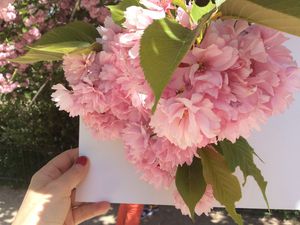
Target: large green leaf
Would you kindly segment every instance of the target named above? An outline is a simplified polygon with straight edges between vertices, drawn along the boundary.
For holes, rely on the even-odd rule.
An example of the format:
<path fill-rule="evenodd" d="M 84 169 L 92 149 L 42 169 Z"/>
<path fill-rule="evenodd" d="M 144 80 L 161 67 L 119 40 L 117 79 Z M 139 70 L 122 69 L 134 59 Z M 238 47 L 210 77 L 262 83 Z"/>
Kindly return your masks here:
<path fill-rule="evenodd" d="M 217 7 L 219 7 L 227 0 L 215 0 L 215 3 Z"/>
<path fill-rule="evenodd" d="M 211 147 L 207 147 L 199 150 L 199 154 L 202 160 L 203 168 L 203 173 L 206 183 L 212 185 L 214 197 L 223 205 L 224 205 L 227 211 L 237 224 L 242 225 L 243 223 L 242 217 L 236 213 L 235 208 L 235 203 L 241 199 L 241 191 L 240 184 L 238 180 L 231 172 L 228 167 L 224 157 Z"/>
<path fill-rule="evenodd" d="M 268 208 L 269 208 L 269 205 L 266 194 L 266 189 L 267 183 L 262 175 L 260 170 L 257 167 L 254 162 L 253 156 L 255 153 L 253 149 L 249 144 L 244 138 L 240 137 L 234 144 L 228 140 L 224 140 L 218 143 L 218 146 L 221 150 L 229 167 L 232 172 L 239 166 L 244 176 L 244 185 L 248 176 L 252 176 L 255 180 L 260 188 Z"/>
<path fill-rule="evenodd" d="M 32 49 L 37 50 L 39 51 L 52 52 L 58 53 L 65 54 L 75 51 L 75 50 L 89 47 L 91 44 L 87 42 L 75 41 L 70 41 L 68 42 L 64 42 L 47 44 L 39 45 L 35 45 L 31 47 L 28 48 Z"/>
<path fill-rule="evenodd" d="M 141 65 L 144 71 L 145 76 L 155 94 L 155 104 L 152 110 L 155 110 L 156 106 L 165 87 L 171 79 L 172 75 L 187 52 L 191 47 L 203 26 L 202 22 L 193 31 L 183 27 L 175 21 L 172 21 L 167 18 L 159 20 L 155 20 L 145 31 L 142 37 L 141 42 L 140 55 L 141 61 Z"/>
<path fill-rule="evenodd" d="M 122 0 L 116 5 L 108 5 L 107 7 L 110 9 L 113 21 L 117 24 L 121 26 L 124 21 L 125 21 L 124 12 L 128 7 L 133 6 L 139 6 L 139 0 Z"/>
<path fill-rule="evenodd" d="M 24 55 L 15 59 L 10 60 L 11 62 L 24 63 L 33 63 L 41 61 L 50 61 L 61 60 L 64 55 L 76 51 L 85 52 L 89 52 L 100 48 L 96 42 L 96 38 L 100 37 L 95 27 L 87 23 L 83 22 L 74 22 L 69 24 L 59 27 L 53 29 L 42 36 L 41 39 L 29 47 L 29 51 Z"/>
<path fill-rule="evenodd" d="M 24 55 L 14 59 L 11 59 L 8 61 L 12 62 L 26 64 L 33 63 L 41 61 L 57 61 L 62 59 L 63 54 L 59 53 L 47 52 L 40 51 L 32 49 L 33 50 L 30 50 Z"/>
<path fill-rule="evenodd" d="M 208 13 L 216 8 L 216 5 L 210 1 L 209 0 L 208 4 L 202 7 L 199 7 L 194 1 L 190 12 L 190 15 L 193 21 L 197 23 L 202 17 Z"/>
<path fill-rule="evenodd" d="M 251 22 L 253 22 L 277 29 L 278 30 L 300 36 L 300 0 L 227 0 L 222 4 L 221 9 L 222 14 L 225 18 L 226 16 L 233 17 L 245 19 Z"/>
<path fill-rule="evenodd" d="M 33 46 L 41 45 L 58 43 L 65 42 L 71 42 L 75 41 L 91 43 L 91 44 L 95 42 L 97 37 L 98 39 L 100 36 L 96 28 L 92 25 L 88 23 L 80 21 L 76 21 L 63 26 L 58 27 L 51 30 L 42 36 L 42 38 L 36 42 L 35 42 Z"/>
<path fill-rule="evenodd" d="M 203 172 L 201 160 L 200 159 L 195 157 L 193 160 L 192 164 L 190 166 L 186 164 L 177 168 L 176 177 L 176 185 L 177 189 L 190 211 L 190 215 L 194 221 L 194 217 L 195 213 L 194 211 L 196 205 L 202 197 L 205 192 L 206 186 L 207 186 L 203 176 Z"/>

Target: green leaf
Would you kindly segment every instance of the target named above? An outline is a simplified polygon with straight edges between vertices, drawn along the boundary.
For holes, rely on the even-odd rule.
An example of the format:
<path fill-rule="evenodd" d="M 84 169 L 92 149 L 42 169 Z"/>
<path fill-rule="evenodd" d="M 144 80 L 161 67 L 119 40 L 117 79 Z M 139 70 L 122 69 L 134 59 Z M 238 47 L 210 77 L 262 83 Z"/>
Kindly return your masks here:
<path fill-rule="evenodd" d="M 192 164 L 190 166 L 186 164 L 177 168 L 176 177 L 176 185 L 177 189 L 190 211 L 191 218 L 194 220 L 195 213 L 195 209 L 196 205 L 200 200 L 204 194 L 207 186 L 203 176 L 203 171 L 202 166 L 201 159 L 195 157 L 193 160 Z"/>
<path fill-rule="evenodd" d="M 243 173 L 244 179 L 244 186 L 248 176 L 253 176 L 259 187 L 260 188 L 267 206 L 269 210 L 270 209 L 266 194 L 266 189 L 267 183 L 262 175 L 260 170 L 257 167 L 254 162 L 253 156 L 255 153 L 253 149 L 249 144 L 244 138 L 240 137 L 234 144 L 228 140 L 219 141 L 218 146 L 221 150 L 229 167 L 232 172 L 239 166 Z"/>
<path fill-rule="evenodd" d="M 108 5 L 107 7 L 110 9 L 113 21 L 117 24 L 121 26 L 124 21 L 125 21 L 124 12 L 128 7 L 133 6 L 139 6 L 139 0 L 122 0 L 116 5 Z"/>
<path fill-rule="evenodd" d="M 86 47 L 78 48 L 71 52 L 69 53 L 72 54 L 88 54 L 93 51 L 98 52 L 100 52 L 102 49 L 102 45 L 100 43 L 96 42 L 92 44 L 91 44 Z"/>
<path fill-rule="evenodd" d="M 215 3 L 218 9 L 226 0 L 215 0 Z"/>
<path fill-rule="evenodd" d="M 57 61 L 62 59 L 63 54 L 50 52 L 46 52 L 35 50 L 31 50 L 23 56 L 18 57 L 18 58 L 8 60 L 11 62 L 20 63 L 26 64 L 33 63 L 41 61 Z"/>
<path fill-rule="evenodd" d="M 191 17 L 193 21 L 197 23 L 202 17 L 208 13 L 216 8 L 216 5 L 214 4 L 210 1 L 207 5 L 203 7 L 199 7 L 194 1 L 192 7 L 190 14 Z"/>
<path fill-rule="evenodd" d="M 89 52 L 100 48 L 96 42 L 96 38 L 100 37 L 96 29 L 91 25 L 87 23 L 83 22 L 74 22 L 69 24 L 56 28 L 48 32 L 42 36 L 40 40 L 39 40 L 31 46 L 29 46 L 29 51 L 23 56 L 10 60 L 11 62 L 24 63 L 33 63 L 41 61 L 52 61 L 61 60 L 65 54 L 74 52 L 79 51 L 83 53 Z"/>
<path fill-rule="evenodd" d="M 229 16 L 230 17 L 240 18 L 248 20 L 248 21 L 260 24 L 285 32 L 300 36 L 300 0 L 227 0 L 221 5 L 221 10 L 222 14 L 225 18 Z"/>
<path fill-rule="evenodd" d="M 77 22 L 73 22 L 66 25 L 55 28 L 43 35 L 41 39 L 36 42 L 35 42 L 33 46 L 58 43 L 65 42 L 70 42 L 77 41 L 91 43 L 91 44 L 95 42 L 97 37 L 98 39 L 100 36 L 96 28 L 92 25 L 88 23 L 80 21 L 75 21 Z"/>
<path fill-rule="evenodd" d="M 241 191 L 240 184 L 237 178 L 232 174 L 227 165 L 223 156 L 216 151 L 211 147 L 207 147 L 199 150 L 198 152 L 202 160 L 203 168 L 203 173 L 206 183 L 212 185 L 214 197 L 223 205 L 224 205 L 227 211 L 237 224 L 242 225 L 243 223 L 242 217 L 236 213 L 235 208 L 235 203 L 241 199 Z"/>
<path fill-rule="evenodd" d="M 190 30 L 181 26 L 181 25 L 174 21 L 165 18 L 160 20 L 156 20 L 145 30 L 141 40 L 140 56 L 141 60 L 141 65 L 144 71 L 145 76 L 155 94 L 155 103 L 152 110 L 155 112 L 156 106 L 165 87 L 171 79 L 172 75 L 187 52 L 191 47 L 200 31 L 203 26 L 201 22 L 195 30 Z"/>
<path fill-rule="evenodd" d="M 187 12 L 187 8 L 186 5 L 185 0 L 172 0 L 172 4 L 173 4 L 180 7 L 186 12 Z"/>
<path fill-rule="evenodd" d="M 65 42 L 50 44 L 39 45 L 35 45 L 28 48 L 40 51 L 50 52 L 66 54 L 74 51 L 78 49 L 86 48 L 90 46 L 91 46 L 91 44 L 87 42 L 73 41 L 68 41 L 70 42 Z"/>

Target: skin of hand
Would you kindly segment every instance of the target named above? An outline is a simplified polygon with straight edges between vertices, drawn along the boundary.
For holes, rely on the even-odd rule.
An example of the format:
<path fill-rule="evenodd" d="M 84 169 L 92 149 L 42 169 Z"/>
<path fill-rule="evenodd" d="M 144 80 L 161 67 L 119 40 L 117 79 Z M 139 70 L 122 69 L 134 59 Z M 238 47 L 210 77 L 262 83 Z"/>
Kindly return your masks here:
<path fill-rule="evenodd" d="M 13 225 L 76 225 L 95 216 L 105 214 L 111 208 L 109 202 L 87 203 L 77 203 L 74 201 L 75 195 L 75 189 L 88 173 L 89 166 L 89 162 L 88 158 L 84 156 L 78 157 L 78 149 L 71 149 L 60 154 L 43 167 L 33 176 L 27 192 L 21 206 L 13 223 Z"/>

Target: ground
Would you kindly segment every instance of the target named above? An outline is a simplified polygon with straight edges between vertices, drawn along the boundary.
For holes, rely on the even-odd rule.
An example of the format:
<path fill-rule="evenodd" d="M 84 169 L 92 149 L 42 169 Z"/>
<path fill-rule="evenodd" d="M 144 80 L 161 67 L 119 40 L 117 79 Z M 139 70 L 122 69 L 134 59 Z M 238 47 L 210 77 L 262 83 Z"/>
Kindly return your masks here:
<path fill-rule="evenodd" d="M 173 207 L 167 206 L 160 206 L 158 212 L 152 216 L 142 221 L 141 225 L 211 225 L 215 224 L 230 225 L 235 225 L 222 209 L 214 209 L 209 216 L 202 216 L 198 218 L 194 224 L 189 218 L 188 218 L 180 214 L 180 212 Z M 300 218 L 295 218 L 300 214 L 290 212 L 289 214 L 280 212 L 276 212 L 271 215 L 267 215 L 263 210 L 247 210 L 239 210 L 245 221 L 245 225 L 300 225 Z M 25 190 L 12 189 L 6 186 L 0 186 L 0 225 L 7 225 L 11 224 L 24 196 Z M 116 223 L 116 219 L 117 205 L 113 205 L 113 210 L 106 215 L 92 219 L 89 221 L 84 223 L 84 225 L 112 225 Z M 282 219 L 287 217 L 295 217 L 288 219 Z"/>

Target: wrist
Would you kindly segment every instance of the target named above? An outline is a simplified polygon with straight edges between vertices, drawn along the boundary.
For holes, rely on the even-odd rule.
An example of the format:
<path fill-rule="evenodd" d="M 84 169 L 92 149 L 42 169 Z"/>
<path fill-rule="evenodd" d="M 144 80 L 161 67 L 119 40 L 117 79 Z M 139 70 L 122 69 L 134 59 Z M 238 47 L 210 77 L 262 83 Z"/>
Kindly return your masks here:
<path fill-rule="evenodd" d="M 51 197 L 51 195 L 37 193 L 31 190 L 28 190 L 23 201 L 15 219 L 12 225 L 37 225 L 41 224 L 42 213 L 43 214 L 44 214 L 45 208 Z"/>

